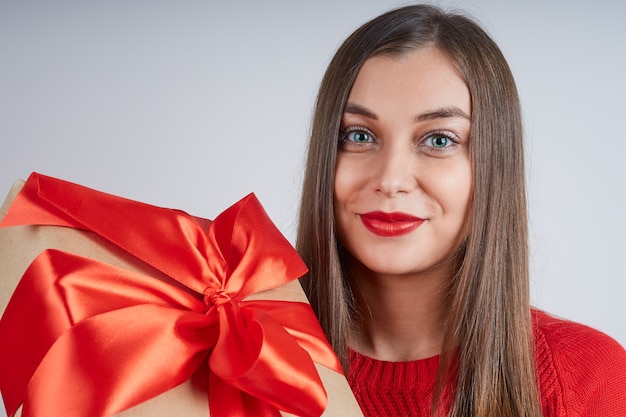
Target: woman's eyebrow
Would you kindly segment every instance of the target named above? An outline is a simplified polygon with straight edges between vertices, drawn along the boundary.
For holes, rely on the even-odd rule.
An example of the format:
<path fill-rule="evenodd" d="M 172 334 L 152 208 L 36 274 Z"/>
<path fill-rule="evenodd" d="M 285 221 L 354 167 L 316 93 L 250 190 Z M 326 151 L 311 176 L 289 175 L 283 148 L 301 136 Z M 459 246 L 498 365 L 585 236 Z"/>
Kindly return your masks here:
<path fill-rule="evenodd" d="M 373 112 L 362 106 L 357 104 L 351 103 L 347 103 L 344 109 L 344 113 L 348 113 L 352 114 L 361 115 L 368 118 L 375 120 L 378 120 L 378 118 Z"/>
<path fill-rule="evenodd" d="M 414 121 L 417 122 L 436 119 L 442 118 L 459 117 L 464 118 L 471 121 L 471 117 L 458 107 L 444 107 L 419 114 L 414 117 Z"/>

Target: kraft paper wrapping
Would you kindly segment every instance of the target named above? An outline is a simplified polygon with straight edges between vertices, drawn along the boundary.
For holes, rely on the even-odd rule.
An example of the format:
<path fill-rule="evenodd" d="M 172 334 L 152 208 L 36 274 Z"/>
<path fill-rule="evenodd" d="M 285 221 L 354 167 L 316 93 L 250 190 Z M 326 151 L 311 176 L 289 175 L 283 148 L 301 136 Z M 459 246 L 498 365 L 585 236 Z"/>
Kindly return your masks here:
<path fill-rule="evenodd" d="M 171 277 L 120 248 L 96 233 L 71 227 L 42 225 L 20 225 L 0 228 L 0 313 L 5 321 L 5 310 L 21 279 L 33 261 L 45 250 L 54 249 L 98 261 L 117 268 L 144 276 L 148 276 L 161 283 L 180 287 L 179 283 L 173 281 Z M 207 417 L 210 413 L 206 384 L 198 383 L 198 371 L 189 378 L 164 392 L 114 414 L 121 416 L 200 416 Z M 340 373 L 340 369 L 331 370 L 332 366 L 315 362 L 314 366 L 318 373 L 327 396 L 327 405 L 322 415 L 349 417 L 362 415 L 344 376 Z M 245 297 L 244 301 L 261 300 L 283 300 L 309 304 L 297 280 L 291 280 L 279 287 L 249 294 Z M 4 218 L 10 206 L 24 185 L 23 180 L 15 183 L 0 210 L 0 219 Z M 230 404 L 219 404 L 223 414 L 243 416 L 260 415 L 274 415 L 239 409 L 228 410 Z M 11 333 L 9 340 L 2 339 L 2 344 L 11 344 L 24 335 Z M 40 408 L 33 408 L 29 415 L 37 417 L 41 415 L 51 416 Z M 276 411 L 277 415 L 289 416 L 294 415 L 283 411 Z M 203 226 L 207 226 L 210 222 L 195 218 Z M 14 415 L 22 416 L 22 405 Z M 24 332 L 37 332 L 39 329 L 24 329 Z M 258 385 L 266 385 L 268 381 L 260 380 Z M 7 402 L 7 393 L 3 392 L 4 401 Z M 46 381 L 52 385 L 58 381 Z M 211 389 L 210 379 L 208 389 Z"/>

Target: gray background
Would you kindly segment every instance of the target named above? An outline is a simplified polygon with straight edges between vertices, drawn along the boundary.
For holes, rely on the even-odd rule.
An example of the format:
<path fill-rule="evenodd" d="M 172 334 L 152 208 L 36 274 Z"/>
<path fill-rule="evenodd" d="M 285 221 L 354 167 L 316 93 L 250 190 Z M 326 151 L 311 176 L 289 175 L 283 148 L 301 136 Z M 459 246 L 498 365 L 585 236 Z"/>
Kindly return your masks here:
<path fill-rule="evenodd" d="M 0 1 L 0 189 L 8 190 L 12 181 L 36 171 L 151 204 L 179 208 L 199 216 L 212 217 L 248 193 L 255 192 L 278 227 L 293 242 L 306 137 L 315 93 L 323 71 L 339 43 L 357 26 L 381 12 L 406 2 L 364 0 L 299 2 L 287 1 L 242 2 L 178 1 Z M 462 8 L 478 19 L 501 46 L 516 76 L 523 104 L 527 139 L 532 261 L 532 295 L 534 304 L 551 312 L 599 328 L 626 345 L 626 283 L 626 193 L 624 189 L 626 167 L 626 60 L 623 43 L 626 39 L 626 1 L 542 1 L 460 0 L 438 3 L 449 8 Z"/>

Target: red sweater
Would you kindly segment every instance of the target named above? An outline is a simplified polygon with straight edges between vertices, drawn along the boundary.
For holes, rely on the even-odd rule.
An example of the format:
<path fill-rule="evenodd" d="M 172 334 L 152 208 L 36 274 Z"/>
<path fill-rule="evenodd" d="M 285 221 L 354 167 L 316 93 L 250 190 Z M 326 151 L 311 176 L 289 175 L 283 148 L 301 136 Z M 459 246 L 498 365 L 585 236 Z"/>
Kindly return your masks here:
<path fill-rule="evenodd" d="M 536 346 L 537 370 L 544 417 L 626 417 L 626 351 L 614 340 L 602 333 L 586 326 L 553 317 L 543 312 L 533 311 L 534 331 Z M 384 362 L 351 351 L 349 382 L 366 417 L 384 417 L 429 416 L 433 389 L 439 360 L 439 356 L 410 362 Z"/>

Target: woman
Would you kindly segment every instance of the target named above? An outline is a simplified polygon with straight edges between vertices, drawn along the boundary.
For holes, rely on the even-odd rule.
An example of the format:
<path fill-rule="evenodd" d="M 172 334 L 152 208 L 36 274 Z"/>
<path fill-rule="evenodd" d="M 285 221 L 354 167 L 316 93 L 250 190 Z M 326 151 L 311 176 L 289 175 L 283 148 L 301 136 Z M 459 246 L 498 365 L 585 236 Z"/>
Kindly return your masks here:
<path fill-rule="evenodd" d="M 593 416 L 626 415 L 626 352 L 616 341 L 592 329 L 552 317 L 530 308 L 523 140 L 518 96 L 511 72 L 497 45 L 473 21 L 461 15 L 447 14 L 432 6 L 416 5 L 393 10 L 376 18 L 356 30 L 337 51 L 322 81 L 315 109 L 302 196 L 297 246 L 311 272 L 301 280 L 324 330 L 343 363 L 356 396 L 366 416 L 433 415 L 466 416 Z"/>

